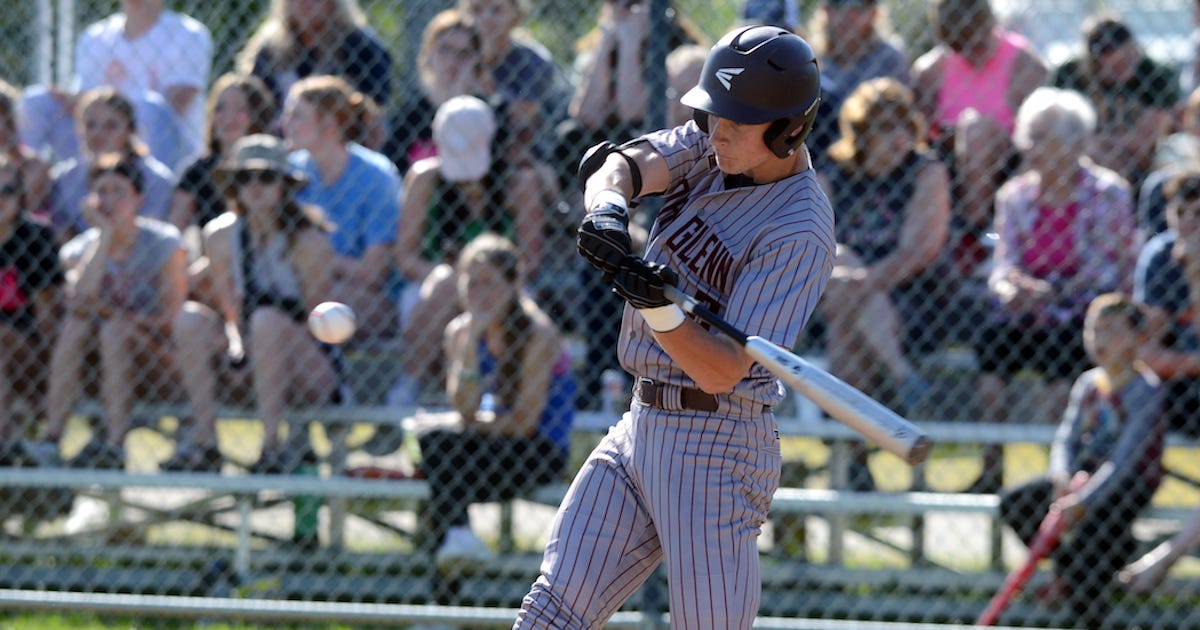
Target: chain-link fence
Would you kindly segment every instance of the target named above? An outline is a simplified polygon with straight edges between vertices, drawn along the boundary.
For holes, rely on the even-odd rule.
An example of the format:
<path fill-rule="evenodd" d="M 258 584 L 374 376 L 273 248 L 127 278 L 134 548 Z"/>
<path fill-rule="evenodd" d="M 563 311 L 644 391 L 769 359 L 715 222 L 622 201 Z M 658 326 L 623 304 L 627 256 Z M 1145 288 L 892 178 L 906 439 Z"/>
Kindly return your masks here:
<path fill-rule="evenodd" d="M 0 600 L 13 610 L 71 608 L 100 615 L 232 617 L 266 623 L 432 623 L 503 627 L 534 579 L 553 513 L 578 465 L 629 401 L 633 377 L 616 362 L 622 302 L 574 252 L 583 199 L 573 172 L 587 147 L 692 120 L 677 98 L 697 82 L 707 49 L 735 23 L 757 20 L 796 28 L 815 46 L 824 94 L 808 147 L 837 215 L 838 266 L 795 351 L 926 427 L 939 446 L 915 469 L 865 443 L 795 394 L 776 409 L 785 457 L 781 487 L 760 541 L 763 581 L 762 627 L 806 627 L 802 621 L 972 623 L 1028 552 L 1047 513 L 1064 513 L 1072 526 L 999 621 L 1023 626 L 1194 627 L 1200 623 L 1194 506 L 1200 503 L 1200 358 L 1192 298 L 1200 289 L 1200 107 L 1193 3 L 1178 0 L 1037 2 L 971 0 L 633 1 L 503 0 L 267 0 L 222 2 L 21 0 L 0 13 L 0 218 Z M 666 588 L 657 574 L 613 622 L 615 626 L 663 624 Z M 355 321 L 308 317 L 321 302 L 349 304 Z M 643 240 L 657 209 L 653 197 L 642 202 L 631 228 Z M 36 627 L 42 618 L 13 615 L 0 623 Z"/>

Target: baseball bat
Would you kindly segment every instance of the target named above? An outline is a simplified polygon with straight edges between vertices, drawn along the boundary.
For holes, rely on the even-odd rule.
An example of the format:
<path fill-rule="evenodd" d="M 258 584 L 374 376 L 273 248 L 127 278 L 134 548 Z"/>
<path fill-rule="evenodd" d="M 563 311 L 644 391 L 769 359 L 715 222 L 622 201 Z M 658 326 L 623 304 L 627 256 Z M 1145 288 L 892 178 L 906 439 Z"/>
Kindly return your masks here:
<path fill-rule="evenodd" d="M 1056 549 L 1065 528 L 1061 512 L 1052 508 L 1040 524 L 1037 532 L 1030 544 L 1028 556 L 1023 563 L 1011 571 L 976 622 L 977 626 L 990 626 L 996 623 L 1000 615 L 1025 586 L 1036 570 L 1038 563 Z M 1079 490 L 1088 480 L 1090 476 L 1086 472 L 1080 471 L 1075 474 L 1068 486 L 1072 492 Z"/>
<path fill-rule="evenodd" d="M 748 336 L 690 296 L 673 286 L 666 286 L 664 293 L 669 300 L 722 332 L 741 345 L 749 355 L 789 386 L 811 400 L 831 416 L 912 465 L 922 462 L 928 456 L 933 443 L 923 430 L 852 386 L 766 339 L 756 336 Z"/>
<path fill-rule="evenodd" d="M 1040 525 L 1037 534 L 1030 545 L 1028 555 L 1024 562 L 1008 574 L 1000 587 L 976 622 L 976 626 L 992 626 L 1011 601 L 1024 587 L 1035 571 L 1039 562 L 1050 554 L 1057 546 L 1063 530 L 1062 514 L 1057 510 L 1051 510 Z"/>

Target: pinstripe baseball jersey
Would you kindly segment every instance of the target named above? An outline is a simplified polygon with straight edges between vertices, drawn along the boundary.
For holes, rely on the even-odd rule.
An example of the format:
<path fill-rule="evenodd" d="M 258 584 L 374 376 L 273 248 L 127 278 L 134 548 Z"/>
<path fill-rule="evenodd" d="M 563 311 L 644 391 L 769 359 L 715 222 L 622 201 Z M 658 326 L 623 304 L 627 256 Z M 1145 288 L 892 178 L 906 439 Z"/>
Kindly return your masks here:
<path fill-rule="evenodd" d="M 832 270 L 834 251 L 834 220 L 831 206 L 811 169 L 773 183 L 725 189 L 723 173 L 716 168 L 707 135 L 690 122 L 684 126 L 651 134 L 645 138 L 667 160 L 672 184 L 650 234 L 644 259 L 666 265 L 679 275 L 679 287 L 748 335 L 757 335 L 788 348 L 793 346 L 811 315 Z M 662 382 L 694 388 L 697 384 L 675 365 L 654 339 L 651 331 L 635 308 L 625 305 L 619 348 L 620 363 L 630 373 Z M 757 363 L 722 405 L 737 409 L 777 405 L 784 395 L 781 383 Z"/>
<path fill-rule="evenodd" d="M 674 399 L 638 400 L 601 441 L 580 469 L 555 518 L 538 578 L 524 600 L 514 628 L 561 629 L 600 628 L 661 562 L 667 573 L 672 628 L 726 630 L 752 627 L 762 590 L 757 542 L 779 480 L 781 454 L 775 419 L 768 409 L 784 396 L 781 383 L 756 363 L 731 393 L 719 395 L 715 412 L 689 408 L 680 388 L 696 389 L 696 384 L 658 345 L 641 314 L 626 306 L 618 351 L 623 366 L 635 375 L 659 381 Z M 728 188 L 705 136 L 691 121 L 685 126 L 644 136 L 665 159 L 671 175 L 663 206 L 652 228 L 645 258 L 671 267 L 679 275 L 679 287 L 742 330 L 788 347 L 795 343 L 833 269 L 834 239 L 832 210 L 811 169 L 771 183 Z"/>

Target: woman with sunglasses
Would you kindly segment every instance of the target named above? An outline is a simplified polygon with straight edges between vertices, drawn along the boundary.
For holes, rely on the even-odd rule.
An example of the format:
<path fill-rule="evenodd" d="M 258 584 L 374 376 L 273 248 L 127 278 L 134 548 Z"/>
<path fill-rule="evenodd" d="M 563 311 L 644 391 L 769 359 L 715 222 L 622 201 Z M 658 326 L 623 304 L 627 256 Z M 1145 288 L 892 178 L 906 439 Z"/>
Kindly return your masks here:
<path fill-rule="evenodd" d="M 0 345 L 7 350 L 0 354 L 0 466 L 13 466 L 18 460 L 14 439 L 23 433 L 15 424 L 13 405 L 15 395 L 24 395 L 36 408 L 44 402 L 39 390 L 44 384 L 48 363 L 47 350 L 57 327 L 56 314 L 64 278 L 52 232 L 45 226 L 27 217 L 28 203 L 20 164 L 0 155 Z"/>
<path fill-rule="evenodd" d="M 278 433 L 286 406 L 323 405 L 337 394 L 339 381 L 334 350 L 315 341 L 304 326 L 309 309 L 328 298 L 334 280 L 329 262 L 335 256 L 327 233 L 333 229 L 318 208 L 297 202 L 294 195 L 307 180 L 291 168 L 283 141 L 271 135 L 253 134 L 236 141 L 216 180 L 225 186 L 229 211 L 204 226 L 204 256 L 195 267 L 213 286 L 214 304 L 186 302 L 175 325 L 180 367 L 196 423 L 182 434 L 173 457 L 162 464 L 162 469 L 218 471 L 222 462 L 215 429 L 218 381 L 244 382 L 248 374 L 253 384 L 253 397 L 265 429 L 261 458 L 250 470 L 260 473 L 292 473 L 309 453 L 305 431 L 293 426 L 286 446 Z"/>

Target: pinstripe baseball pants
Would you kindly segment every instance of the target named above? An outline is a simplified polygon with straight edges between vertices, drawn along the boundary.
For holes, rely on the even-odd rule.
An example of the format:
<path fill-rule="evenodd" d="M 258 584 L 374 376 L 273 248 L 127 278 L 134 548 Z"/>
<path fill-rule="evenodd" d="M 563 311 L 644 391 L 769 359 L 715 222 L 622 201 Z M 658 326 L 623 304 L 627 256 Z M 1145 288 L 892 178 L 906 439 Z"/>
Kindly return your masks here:
<path fill-rule="evenodd" d="M 757 613 L 761 592 L 757 539 L 779 481 L 780 451 L 774 416 L 732 417 L 705 413 L 665 411 L 636 404 L 597 446 L 576 477 L 555 518 L 541 568 L 541 574 L 526 597 L 514 628 L 600 628 L 641 585 L 661 560 L 666 562 L 672 627 L 691 629 L 749 628 Z"/>

